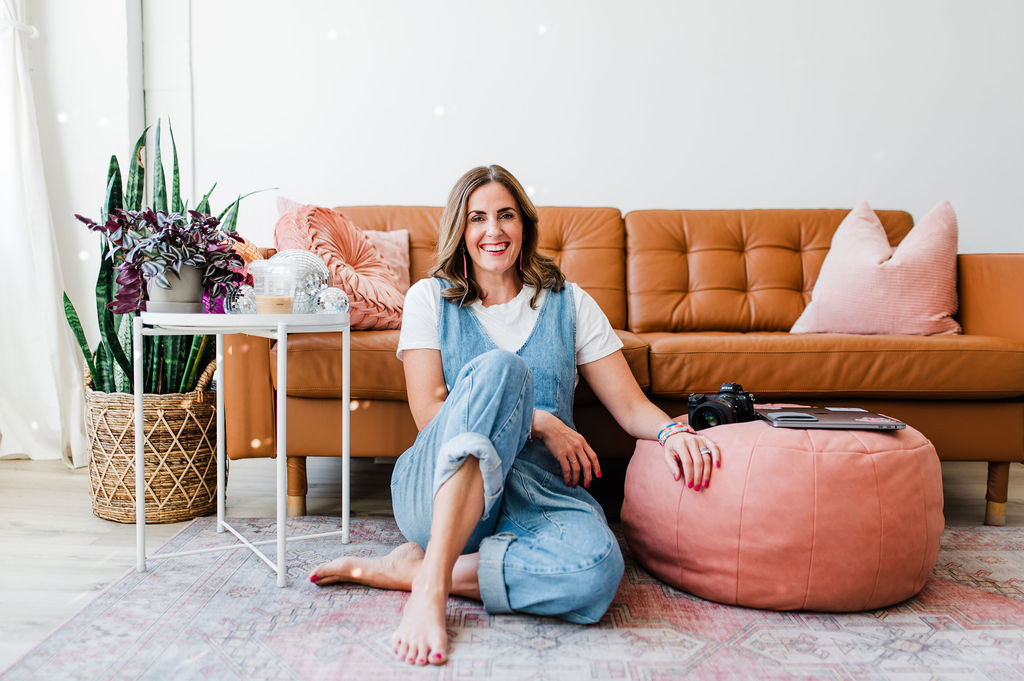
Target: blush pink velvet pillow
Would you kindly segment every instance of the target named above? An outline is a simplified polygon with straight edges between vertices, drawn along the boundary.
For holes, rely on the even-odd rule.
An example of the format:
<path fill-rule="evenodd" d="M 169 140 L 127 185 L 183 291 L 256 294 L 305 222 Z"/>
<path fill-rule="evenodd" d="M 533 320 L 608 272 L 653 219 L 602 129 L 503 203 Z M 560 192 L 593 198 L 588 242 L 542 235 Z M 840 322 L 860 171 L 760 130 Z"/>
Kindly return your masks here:
<path fill-rule="evenodd" d="M 411 284 L 410 269 L 409 236 L 408 230 L 402 229 L 388 231 L 364 229 L 359 225 L 355 225 L 367 235 L 380 252 L 385 262 L 393 274 L 400 291 L 405 295 Z M 279 216 L 306 205 L 279 195 L 276 200 Z"/>
<path fill-rule="evenodd" d="M 895 249 L 891 247 L 881 222 L 867 203 L 863 202 L 847 215 L 836 231 L 812 292 L 811 300 L 791 329 L 792 333 L 890 334 L 931 335 L 960 333 L 960 326 L 953 318 L 958 306 L 956 285 L 957 261 L 957 220 L 950 202 L 942 202 L 917 223 Z"/>
<path fill-rule="evenodd" d="M 333 286 L 343 289 L 350 298 L 350 325 L 355 329 L 396 329 L 400 327 L 404 295 L 399 289 L 394 274 L 385 262 L 379 250 L 364 233 L 352 224 L 344 215 L 329 209 L 311 206 L 299 206 L 282 214 L 275 227 L 275 245 L 278 250 L 291 249 L 302 249 L 314 252 L 322 258 L 330 270 Z"/>

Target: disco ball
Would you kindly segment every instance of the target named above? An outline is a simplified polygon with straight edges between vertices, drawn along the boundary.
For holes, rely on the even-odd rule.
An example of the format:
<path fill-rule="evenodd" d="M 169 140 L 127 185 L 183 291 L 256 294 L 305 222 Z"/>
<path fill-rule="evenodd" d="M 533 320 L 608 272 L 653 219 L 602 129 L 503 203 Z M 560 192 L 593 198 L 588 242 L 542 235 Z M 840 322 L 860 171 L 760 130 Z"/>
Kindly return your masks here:
<path fill-rule="evenodd" d="M 299 314 L 309 314 L 317 311 L 317 295 L 324 289 L 331 285 L 331 278 L 329 270 L 323 260 L 314 253 L 301 249 L 287 249 L 278 252 L 270 258 L 271 261 L 278 260 L 292 261 L 296 268 L 296 284 L 292 312 Z"/>

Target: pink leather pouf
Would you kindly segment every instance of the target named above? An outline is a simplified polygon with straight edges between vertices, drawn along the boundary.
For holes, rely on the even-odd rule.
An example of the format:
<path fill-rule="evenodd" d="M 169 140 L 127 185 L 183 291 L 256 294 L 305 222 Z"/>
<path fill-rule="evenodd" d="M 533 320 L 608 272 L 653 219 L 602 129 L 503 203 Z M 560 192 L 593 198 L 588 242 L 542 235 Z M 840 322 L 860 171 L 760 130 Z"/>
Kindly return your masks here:
<path fill-rule="evenodd" d="M 714 471 L 708 488 L 699 493 L 672 479 L 657 441 L 639 441 L 627 471 L 622 516 L 627 542 L 640 563 L 654 575 L 673 586 L 703 598 L 721 603 L 776 610 L 857 611 L 879 608 L 905 600 L 920 591 L 936 562 L 943 525 L 941 470 L 934 446 L 914 428 L 887 432 L 772 428 L 759 420 L 702 430 L 723 450 L 722 465 Z"/>

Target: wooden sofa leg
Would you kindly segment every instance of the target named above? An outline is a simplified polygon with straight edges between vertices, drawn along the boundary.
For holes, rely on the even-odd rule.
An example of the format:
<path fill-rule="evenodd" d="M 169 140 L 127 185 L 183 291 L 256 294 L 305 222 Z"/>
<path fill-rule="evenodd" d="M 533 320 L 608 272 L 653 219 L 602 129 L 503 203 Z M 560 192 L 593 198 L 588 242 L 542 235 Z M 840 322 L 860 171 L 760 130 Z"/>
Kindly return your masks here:
<path fill-rule="evenodd" d="M 290 456 L 287 459 L 288 476 L 287 485 L 287 517 L 306 516 L 306 496 L 308 489 L 306 470 L 306 457 Z"/>
<path fill-rule="evenodd" d="M 985 525 L 1001 526 L 1005 525 L 1010 463 L 1006 462 L 988 462 L 988 475 L 986 499 L 986 516 Z"/>

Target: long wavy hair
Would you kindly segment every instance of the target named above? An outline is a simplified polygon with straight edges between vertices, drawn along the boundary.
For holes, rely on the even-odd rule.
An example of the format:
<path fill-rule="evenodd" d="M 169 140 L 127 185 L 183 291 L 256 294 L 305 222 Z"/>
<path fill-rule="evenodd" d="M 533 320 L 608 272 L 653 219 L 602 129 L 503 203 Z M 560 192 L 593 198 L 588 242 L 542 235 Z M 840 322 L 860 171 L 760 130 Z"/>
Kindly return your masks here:
<path fill-rule="evenodd" d="M 468 218 L 468 197 L 478 188 L 492 182 L 499 182 L 509 191 L 517 202 L 523 227 L 522 264 L 520 274 L 523 282 L 535 288 L 530 304 L 534 309 L 541 290 L 548 287 L 557 292 L 564 287 L 565 277 L 552 258 L 538 252 L 538 211 L 516 178 L 500 165 L 477 166 L 465 173 L 456 183 L 451 191 L 441 218 L 437 251 L 437 264 L 430 272 L 431 276 L 439 276 L 451 282 L 452 286 L 442 291 L 442 296 L 448 301 L 458 301 L 460 305 L 468 305 L 481 298 L 481 289 L 473 277 L 472 262 L 466 255 L 464 237 Z M 464 261 L 469 268 L 468 277 L 463 274 Z"/>

